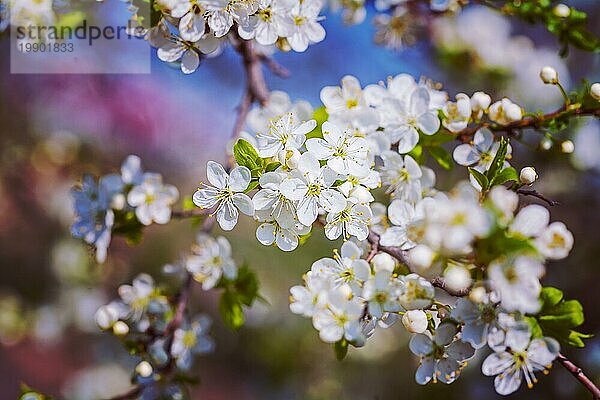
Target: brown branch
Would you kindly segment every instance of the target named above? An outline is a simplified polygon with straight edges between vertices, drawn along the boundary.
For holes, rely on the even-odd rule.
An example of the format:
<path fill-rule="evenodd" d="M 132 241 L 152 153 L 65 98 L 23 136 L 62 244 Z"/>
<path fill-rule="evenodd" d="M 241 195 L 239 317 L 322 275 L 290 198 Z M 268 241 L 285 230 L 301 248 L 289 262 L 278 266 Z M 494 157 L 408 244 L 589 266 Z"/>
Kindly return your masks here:
<path fill-rule="evenodd" d="M 288 78 L 290 75 L 290 71 L 272 58 L 265 55 L 260 55 L 261 60 L 269 69 L 272 73 L 282 78 Z"/>
<path fill-rule="evenodd" d="M 545 202 L 550 206 L 555 206 L 560 204 L 559 202 L 555 201 L 544 196 L 544 195 L 533 189 L 529 189 L 522 188 L 518 189 L 517 189 L 516 193 L 526 196 L 531 196 L 539 199 Z"/>
<path fill-rule="evenodd" d="M 388 254 L 395 258 L 407 267 L 412 272 L 410 264 L 408 260 L 408 251 L 398 247 L 388 246 L 381 246 L 379 243 L 380 236 L 371 230 L 367 239 L 372 247 L 368 257 L 367 256 L 367 261 L 371 260 L 377 252 L 383 252 Z M 454 290 L 448 287 L 443 277 L 435 277 L 429 280 L 432 284 L 432 285 L 445 291 L 449 294 L 456 297 L 463 297 L 469 294 L 471 288 L 467 288 L 459 290 Z"/>
<path fill-rule="evenodd" d="M 471 291 L 471 287 L 463 288 L 458 290 L 452 289 L 448 287 L 446 281 L 441 277 L 433 277 L 430 281 L 434 287 L 437 287 L 445 291 L 449 294 L 456 297 L 464 297 L 468 295 Z"/>
<path fill-rule="evenodd" d="M 371 247 L 371 250 L 366 259 L 367 262 L 370 262 L 379 251 L 379 242 L 380 238 L 379 235 L 373 234 L 375 233 L 370 232 L 369 235 L 368 239 L 370 243 Z"/>
<path fill-rule="evenodd" d="M 269 91 L 265 81 L 261 62 L 265 62 L 272 70 L 276 69 L 280 70 L 286 70 L 273 60 L 256 52 L 253 41 L 249 40 L 244 40 L 236 34 L 235 37 L 234 47 L 242 58 L 244 68 L 246 77 L 246 88 L 241 101 L 237 109 L 237 115 L 232 134 L 232 140 L 238 138 L 246 121 L 251 105 L 256 102 L 263 106 L 267 103 L 269 96 Z M 232 32 L 237 32 L 237 29 L 233 29 Z"/>
<path fill-rule="evenodd" d="M 195 217 L 203 216 L 209 214 L 211 210 L 209 209 L 192 209 L 194 210 L 172 211 L 171 217 L 175 219 L 185 219 Z"/>
<path fill-rule="evenodd" d="M 584 109 L 586 108 L 573 108 L 564 106 L 553 112 L 546 114 L 526 117 L 518 121 L 513 122 L 506 125 L 502 125 L 486 121 L 468 127 L 457 133 L 457 139 L 464 143 L 468 143 L 476 132 L 478 130 L 485 127 L 495 132 L 504 132 L 511 135 L 515 131 L 526 129 L 539 129 L 545 127 L 548 122 L 554 119 L 564 116 L 571 115 L 579 117 L 584 116 L 593 116 L 600 117 L 600 108 Z"/>
<path fill-rule="evenodd" d="M 581 368 L 576 365 L 566 357 L 562 354 L 560 352 L 557 358 L 558 362 L 570 372 L 586 389 L 592 393 L 593 399 L 597 400 L 600 399 L 600 390 L 594 383 L 591 379 L 587 377 Z"/>
<path fill-rule="evenodd" d="M 175 331 L 180 328 L 184 320 L 187 307 L 190 299 L 193 286 L 193 278 L 192 274 L 186 271 L 186 277 L 179 292 L 175 297 L 176 301 L 175 313 L 172 320 L 168 323 L 164 331 L 159 334 L 155 335 L 153 339 L 161 338 L 165 338 L 165 343 L 164 347 L 168 355 L 172 354 L 172 349 Z M 135 399 L 139 397 L 144 389 L 149 384 L 137 384 L 128 391 L 122 394 L 112 397 L 106 400 L 126 400 Z M 167 375 L 173 372 L 175 364 L 175 359 L 170 357 L 169 362 L 165 365 L 157 369 L 157 371 Z M 208 233 L 214 228 L 214 218 L 208 218 L 203 221 L 202 231 Z"/>

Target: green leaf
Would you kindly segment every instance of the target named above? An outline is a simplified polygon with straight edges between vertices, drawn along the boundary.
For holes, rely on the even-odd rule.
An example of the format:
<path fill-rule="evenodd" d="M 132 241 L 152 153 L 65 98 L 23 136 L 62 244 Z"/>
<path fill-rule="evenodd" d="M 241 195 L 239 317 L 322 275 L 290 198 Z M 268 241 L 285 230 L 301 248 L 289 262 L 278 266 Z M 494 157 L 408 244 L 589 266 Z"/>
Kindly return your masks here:
<path fill-rule="evenodd" d="M 244 192 L 244 193 L 248 193 L 255 189 L 256 189 L 259 184 L 258 180 L 251 180 L 247 188 Z"/>
<path fill-rule="evenodd" d="M 247 141 L 243 139 L 238 139 L 235 144 L 233 150 L 235 159 L 238 165 L 247 167 L 251 171 L 258 169 L 264 170 L 263 165 L 263 160 L 259 156 L 255 148 Z"/>
<path fill-rule="evenodd" d="M 428 135 L 422 134 L 419 135 L 419 144 L 425 147 L 430 147 L 439 146 L 443 144 L 451 141 L 455 139 L 455 135 L 449 133 L 443 130 L 441 130 L 436 133 L 432 135 Z M 443 111 L 442 114 L 443 116 Z"/>
<path fill-rule="evenodd" d="M 424 158 L 423 147 L 419 144 L 418 144 L 406 155 L 410 155 L 418 164 L 422 165 L 424 162 Z"/>
<path fill-rule="evenodd" d="M 341 361 L 346 357 L 348 350 L 348 341 L 344 338 L 341 339 L 334 344 L 334 350 L 336 357 L 337 361 Z"/>
<path fill-rule="evenodd" d="M 269 162 L 265 168 L 265 172 L 272 172 L 274 171 L 281 166 L 281 163 L 277 162 Z"/>
<path fill-rule="evenodd" d="M 508 236 L 504 230 L 497 230 L 487 237 L 481 239 L 476 242 L 476 251 L 478 263 L 487 264 L 497 258 L 514 254 L 534 253 L 535 249 L 527 238 Z"/>
<path fill-rule="evenodd" d="M 428 147 L 426 148 L 428 152 L 436 161 L 440 166 L 447 170 L 452 169 L 453 165 L 453 161 L 452 157 L 447 150 L 439 146 L 434 147 Z"/>
<path fill-rule="evenodd" d="M 490 187 L 503 184 L 510 181 L 518 182 L 519 178 L 516 170 L 512 167 L 505 168 L 496 175 L 492 181 Z"/>
<path fill-rule="evenodd" d="M 314 138 L 322 138 L 322 124 L 328 120 L 329 116 L 324 105 L 314 110 L 313 119 L 315 119 L 317 123 L 316 127 L 310 132 L 306 136 L 307 139 Z"/>
<path fill-rule="evenodd" d="M 580 302 L 576 300 L 565 300 L 562 291 L 556 288 L 550 287 L 544 287 L 540 294 L 540 301 L 542 305 L 540 312 L 536 315 L 529 318 L 535 318 L 544 336 L 552 336 L 561 343 L 576 347 L 585 347 L 583 340 L 594 336 L 573 330 L 584 322 L 583 308 Z"/>
<path fill-rule="evenodd" d="M 240 302 L 247 306 L 251 306 L 254 301 L 258 296 L 259 289 L 259 285 L 258 280 L 254 272 L 248 268 L 248 266 L 244 265 L 238 270 L 238 274 L 234 284 L 235 289 L 237 293 L 237 296 Z"/>
<path fill-rule="evenodd" d="M 469 167 L 468 169 L 470 173 L 475 179 L 479 184 L 481 187 L 483 192 L 487 191 L 489 184 L 489 182 L 487 176 L 477 170 L 473 168 Z"/>
<path fill-rule="evenodd" d="M 183 199 L 182 203 L 182 207 L 184 211 L 188 211 L 196 209 L 198 207 L 193 203 L 193 199 L 192 196 L 185 196 Z"/>
<path fill-rule="evenodd" d="M 486 176 L 491 183 L 496 176 L 502 169 L 504 165 L 506 157 L 509 141 L 503 137 L 501 137 L 498 150 L 489 168 L 486 172 Z"/>
<path fill-rule="evenodd" d="M 311 236 L 312 235 L 312 231 L 309 231 L 307 234 L 299 236 L 299 245 L 304 245 Z"/>
<path fill-rule="evenodd" d="M 543 337 L 543 333 L 541 328 L 539 324 L 535 318 L 534 317 L 526 316 L 525 318 L 526 322 L 530 325 L 531 329 L 531 333 L 533 338 L 539 338 Z"/>
<path fill-rule="evenodd" d="M 224 323 L 228 327 L 233 330 L 238 330 L 244 323 L 244 317 L 242 305 L 235 293 L 229 290 L 225 290 L 222 295 L 219 304 L 219 310 Z"/>

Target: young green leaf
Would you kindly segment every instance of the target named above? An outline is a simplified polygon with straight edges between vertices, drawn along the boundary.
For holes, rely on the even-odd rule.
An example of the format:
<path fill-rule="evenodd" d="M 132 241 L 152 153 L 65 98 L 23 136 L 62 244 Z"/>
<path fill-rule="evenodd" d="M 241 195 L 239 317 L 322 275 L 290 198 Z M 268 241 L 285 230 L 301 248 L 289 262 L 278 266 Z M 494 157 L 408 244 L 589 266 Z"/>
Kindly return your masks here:
<path fill-rule="evenodd" d="M 503 184 L 510 181 L 518 182 L 519 178 L 516 170 L 512 167 L 507 167 L 498 173 L 491 182 L 490 187 Z"/>
<path fill-rule="evenodd" d="M 235 159 L 238 165 L 247 167 L 251 171 L 258 169 L 264 170 L 262 157 L 260 158 L 255 148 L 250 143 L 243 139 L 238 139 L 235 144 L 233 150 Z"/>
<path fill-rule="evenodd" d="M 584 322 L 583 308 L 580 302 L 576 300 L 564 300 L 562 291 L 552 287 L 544 287 L 540 294 L 540 300 L 542 304 L 542 308 L 538 314 L 532 317 L 536 320 L 543 335 L 552 337 L 556 339 L 561 343 L 576 347 L 585 347 L 583 340 L 594 336 L 573 330 Z"/>
<path fill-rule="evenodd" d="M 334 344 L 334 350 L 336 357 L 338 361 L 342 361 L 346 356 L 348 351 L 348 341 L 344 338 L 341 339 Z"/>
<path fill-rule="evenodd" d="M 509 143 L 509 141 L 502 136 L 499 143 L 499 147 L 493 160 L 485 174 L 489 182 L 493 182 L 493 181 L 496 176 L 503 168 L 505 161 Z"/>
<path fill-rule="evenodd" d="M 436 161 L 440 166 L 449 171 L 453 166 L 453 161 L 452 157 L 448 152 L 448 151 L 443 148 L 439 146 L 429 147 L 426 148 L 428 152 Z"/>
<path fill-rule="evenodd" d="M 220 301 L 219 306 L 219 310 L 224 323 L 233 330 L 239 329 L 244 323 L 244 317 L 242 305 L 236 293 L 229 290 L 225 290 L 222 295 Z"/>
<path fill-rule="evenodd" d="M 482 192 L 486 192 L 488 188 L 489 184 L 489 182 L 487 176 L 477 170 L 473 168 L 469 167 L 468 169 L 470 173 L 475 179 L 478 182 L 482 189 Z"/>
<path fill-rule="evenodd" d="M 259 285 L 258 280 L 254 272 L 245 265 L 238 270 L 238 274 L 234 284 L 235 289 L 237 293 L 238 298 L 241 303 L 247 306 L 251 306 L 254 301 L 258 296 L 259 289 Z"/>

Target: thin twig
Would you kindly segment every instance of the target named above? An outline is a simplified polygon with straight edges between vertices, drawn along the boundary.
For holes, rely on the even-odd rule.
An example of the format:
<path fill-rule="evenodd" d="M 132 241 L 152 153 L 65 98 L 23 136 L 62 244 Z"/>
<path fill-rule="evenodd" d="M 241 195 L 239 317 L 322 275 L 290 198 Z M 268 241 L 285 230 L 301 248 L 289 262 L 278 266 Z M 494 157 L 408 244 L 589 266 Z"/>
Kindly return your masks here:
<path fill-rule="evenodd" d="M 550 206 L 555 206 L 560 204 L 559 202 L 555 201 L 544 196 L 544 195 L 533 189 L 529 189 L 519 188 L 521 189 L 517 189 L 516 193 L 526 196 L 531 196 L 539 199 L 545 202 Z"/>
<path fill-rule="evenodd" d="M 433 277 L 430 281 L 434 287 L 437 287 L 445 291 L 449 294 L 456 297 L 462 297 L 466 296 L 470 293 L 471 289 L 470 287 L 460 289 L 456 290 L 456 289 L 449 288 L 444 278 L 440 277 Z"/>
<path fill-rule="evenodd" d="M 373 236 L 369 238 L 369 241 L 371 246 L 371 250 L 366 259 L 367 262 L 370 262 L 378 252 L 379 250 L 379 243 L 380 237 L 377 235 L 373 234 Z"/>
<path fill-rule="evenodd" d="M 558 362 L 570 372 L 586 389 L 592 393 L 593 399 L 597 400 L 600 399 L 600 390 L 594 383 L 591 379 L 587 377 L 581 368 L 576 365 L 560 352 L 557 358 Z"/>
<path fill-rule="evenodd" d="M 380 236 L 371 230 L 367 239 L 372 247 L 371 253 L 368 255 L 372 258 L 378 252 L 383 252 L 388 254 L 395 258 L 407 267 L 412 272 L 411 266 L 408 260 L 408 251 L 398 247 L 388 246 L 381 246 L 379 242 Z M 449 294 L 456 297 L 463 297 L 469 294 L 471 288 L 467 288 L 459 290 L 455 290 L 448 287 L 443 277 L 435 277 L 430 280 L 432 285 L 445 291 Z M 373 249 L 376 249 L 374 254 L 371 256 Z M 368 257 L 366 261 L 371 261 Z"/>
<path fill-rule="evenodd" d="M 232 139 L 236 140 L 235 139 L 239 137 L 244 125 L 251 106 L 253 101 L 253 95 L 248 87 L 244 94 L 240 103 L 237 109 L 237 115 L 232 134 Z"/>
<path fill-rule="evenodd" d="M 203 216 L 209 214 L 211 210 L 209 209 L 192 209 L 194 210 L 172 211 L 171 217 L 175 219 L 185 219 L 195 217 Z"/>
<path fill-rule="evenodd" d="M 600 108 L 584 109 L 586 108 L 568 108 L 564 106 L 553 112 L 547 114 L 536 116 L 530 116 L 514 122 L 504 125 L 502 125 L 486 121 L 468 127 L 457 133 L 457 139 L 465 143 L 470 142 L 475 133 L 481 128 L 487 128 L 495 132 L 502 132 L 511 133 L 515 131 L 531 128 L 532 129 L 538 129 L 544 127 L 547 122 L 564 115 L 587 116 L 595 116 L 600 117 Z"/>
<path fill-rule="evenodd" d="M 271 57 L 265 55 L 261 55 L 260 58 L 265 65 L 269 68 L 272 73 L 282 78 L 288 78 L 290 75 L 290 71 Z"/>

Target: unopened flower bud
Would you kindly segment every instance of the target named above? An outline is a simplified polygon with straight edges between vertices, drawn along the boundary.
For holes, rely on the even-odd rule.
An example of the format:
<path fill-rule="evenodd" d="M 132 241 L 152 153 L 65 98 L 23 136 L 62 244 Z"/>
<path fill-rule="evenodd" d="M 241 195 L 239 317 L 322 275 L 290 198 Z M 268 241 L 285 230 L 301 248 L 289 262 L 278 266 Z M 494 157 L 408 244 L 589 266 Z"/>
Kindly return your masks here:
<path fill-rule="evenodd" d="M 483 92 L 479 91 L 474 93 L 471 98 L 471 107 L 474 112 L 477 112 L 485 110 L 490 106 L 491 102 L 491 97 L 487 94 Z"/>
<path fill-rule="evenodd" d="M 506 118 L 510 121 L 518 121 L 522 119 L 522 110 L 520 106 L 516 104 L 512 103 L 507 106 L 504 111 L 505 113 Z"/>
<path fill-rule="evenodd" d="M 545 84 L 557 84 L 558 82 L 558 75 L 557 71 L 553 68 L 549 66 L 546 66 L 541 69 L 540 73 L 540 77 Z"/>
<path fill-rule="evenodd" d="M 396 265 L 395 261 L 393 257 L 386 253 L 377 253 L 371 261 L 375 271 L 376 272 L 383 270 L 393 272 Z"/>
<path fill-rule="evenodd" d="M 414 333 L 421 333 L 425 332 L 428 326 L 428 322 L 426 313 L 421 310 L 409 310 L 404 314 L 402 318 L 402 322 L 405 327 L 409 332 Z"/>
<path fill-rule="evenodd" d="M 552 140 L 546 137 L 540 141 L 540 148 L 543 150 L 549 150 L 552 148 L 553 144 Z"/>
<path fill-rule="evenodd" d="M 115 322 L 112 328 L 113 329 L 113 333 L 118 336 L 123 336 L 129 333 L 129 327 L 125 322 L 121 321 L 116 321 L 118 322 Z"/>
<path fill-rule="evenodd" d="M 139 375 L 144 378 L 150 377 L 151 376 L 153 372 L 153 368 L 151 364 L 149 362 L 145 361 L 141 361 L 135 368 L 135 372 Z"/>
<path fill-rule="evenodd" d="M 590 89 L 590 93 L 593 98 L 599 101 L 600 101 L 600 83 L 597 82 L 597 83 L 592 84 Z"/>
<path fill-rule="evenodd" d="M 283 150 L 279 151 L 278 156 L 278 161 L 283 165 L 291 169 L 294 169 L 298 167 L 298 163 L 300 158 L 300 152 L 296 149 L 289 149 L 287 150 Z"/>
<path fill-rule="evenodd" d="M 115 210 L 123 210 L 125 206 L 126 202 L 125 194 L 119 193 L 118 194 L 114 195 L 111 201 L 110 207 Z"/>
<path fill-rule="evenodd" d="M 566 5 L 561 3 L 556 5 L 553 9 L 553 14 L 558 17 L 563 18 L 567 18 L 570 14 L 570 8 Z"/>
<path fill-rule="evenodd" d="M 538 174 L 537 173 L 533 167 L 525 167 L 521 169 L 519 178 L 521 183 L 526 185 L 530 185 L 534 183 L 537 179 L 538 178 Z"/>
<path fill-rule="evenodd" d="M 410 250 L 408 256 L 410 265 L 421 271 L 428 269 L 432 265 L 435 255 L 434 251 L 432 249 L 425 245 L 420 244 Z"/>
<path fill-rule="evenodd" d="M 477 303 L 481 303 L 483 302 L 485 298 L 486 292 L 485 288 L 481 286 L 479 286 L 472 289 L 469 294 L 469 298 L 472 302 Z"/>
<path fill-rule="evenodd" d="M 471 284 L 471 277 L 470 273 L 466 267 L 462 266 L 455 265 L 447 268 L 444 274 L 445 281 L 448 288 L 455 291 L 459 291 L 468 288 Z"/>
<path fill-rule="evenodd" d="M 566 140 L 561 143 L 561 151 L 564 153 L 573 153 L 574 149 L 574 143 L 570 140 Z"/>
<path fill-rule="evenodd" d="M 107 305 L 101 307 L 96 311 L 95 316 L 95 322 L 100 328 L 105 330 L 111 328 L 118 318 L 118 316 L 113 308 Z"/>

